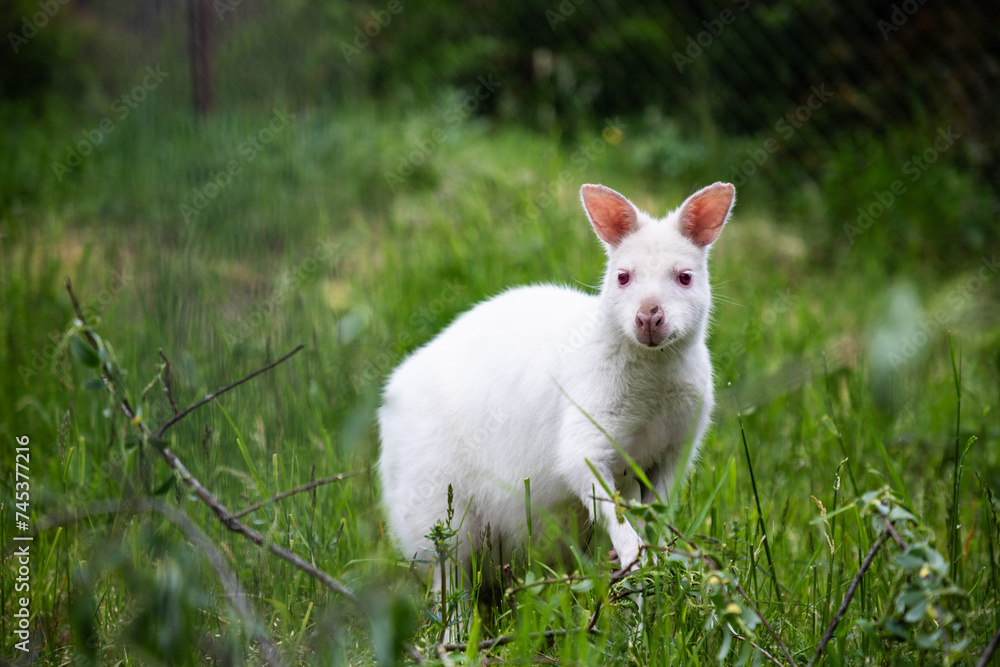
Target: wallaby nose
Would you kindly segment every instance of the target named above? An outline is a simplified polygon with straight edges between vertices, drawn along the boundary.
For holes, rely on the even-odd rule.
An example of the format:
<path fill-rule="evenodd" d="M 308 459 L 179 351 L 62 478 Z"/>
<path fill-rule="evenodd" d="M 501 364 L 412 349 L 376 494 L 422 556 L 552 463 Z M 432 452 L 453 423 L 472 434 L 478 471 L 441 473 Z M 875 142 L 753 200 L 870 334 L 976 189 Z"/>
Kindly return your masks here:
<path fill-rule="evenodd" d="M 657 334 L 664 324 L 664 316 L 662 311 L 659 306 L 645 306 L 639 310 L 636 316 L 636 326 L 644 335 L 643 337 L 651 343 L 660 338 Z"/>

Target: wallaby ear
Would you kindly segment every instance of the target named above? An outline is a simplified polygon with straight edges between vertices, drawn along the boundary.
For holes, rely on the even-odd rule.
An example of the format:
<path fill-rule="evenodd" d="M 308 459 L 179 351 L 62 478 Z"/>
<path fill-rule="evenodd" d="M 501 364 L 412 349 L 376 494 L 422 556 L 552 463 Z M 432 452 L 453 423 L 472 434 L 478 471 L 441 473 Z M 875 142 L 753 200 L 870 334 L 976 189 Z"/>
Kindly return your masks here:
<path fill-rule="evenodd" d="M 688 198 L 681 207 L 680 218 L 680 231 L 695 244 L 704 247 L 710 245 L 717 239 L 735 204 L 735 189 L 732 184 L 718 182 L 700 190 Z"/>
<path fill-rule="evenodd" d="M 598 237 L 611 246 L 617 246 L 628 235 L 638 229 L 637 213 L 635 207 L 624 197 L 613 190 L 602 185 L 584 184 L 580 192 L 584 208 Z"/>

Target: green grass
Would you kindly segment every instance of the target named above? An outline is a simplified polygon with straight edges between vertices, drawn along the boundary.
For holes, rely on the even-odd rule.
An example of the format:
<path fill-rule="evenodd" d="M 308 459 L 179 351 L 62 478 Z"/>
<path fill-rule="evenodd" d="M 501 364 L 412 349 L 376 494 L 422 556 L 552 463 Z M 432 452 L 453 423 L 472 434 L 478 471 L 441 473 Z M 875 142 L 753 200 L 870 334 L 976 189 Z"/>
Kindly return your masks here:
<path fill-rule="evenodd" d="M 175 522 L 156 512 L 99 514 L 40 530 L 31 547 L 32 644 L 44 665 L 89 657 L 107 664 L 261 663 L 261 648 L 252 638 L 266 632 L 289 664 L 366 664 L 404 660 L 403 641 L 437 662 L 438 608 L 391 548 L 380 516 L 374 416 L 381 384 L 396 364 L 472 304 L 511 285 L 547 280 L 592 287 L 601 273 L 603 254 L 578 204 L 580 183 L 604 182 L 656 213 L 676 205 L 706 178 L 664 182 L 634 158 L 644 140 L 641 129 L 562 141 L 469 119 L 455 126 L 433 111 L 400 115 L 371 108 L 353 113 L 301 112 L 188 224 L 180 210 L 272 115 L 221 116 L 199 124 L 150 111 L 126 122 L 71 176 L 7 207 L 0 247 L 2 396 L 0 431 L 11 452 L 15 436 L 30 435 L 32 521 L 102 502 L 156 496 L 190 516 L 236 573 L 258 620 L 249 625 L 234 611 L 207 556 Z M 699 465 L 674 505 L 633 510 L 668 517 L 685 539 L 663 529 L 650 534 L 679 550 L 627 583 L 612 582 L 601 530 L 571 564 L 550 569 L 540 552 L 491 601 L 481 590 L 451 589 L 461 642 L 511 635 L 509 643 L 484 651 L 454 651 L 447 660 L 475 664 L 487 655 L 515 664 L 545 657 L 567 664 L 750 664 L 763 660 L 749 640 L 785 664 L 778 642 L 756 619 L 754 607 L 767 618 L 798 664 L 806 664 L 880 530 L 877 499 L 914 516 L 897 524 L 907 542 L 937 550 L 902 552 L 891 540 L 877 554 L 824 656 L 825 664 L 972 664 L 998 626 L 1000 508 L 990 494 L 1000 488 L 997 409 L 1000 284 L 993 272 L 976 284 L 983 257 L 973 254 L 942 265 L 922 260 L 928 246 L 897 252 L 891 225 L 875 228 L 850 245 L 827 231 L 841 229 L 837 216 L 899 170 L 887 157 L 882 179 L 868 172 L 855 189 L 820 191 L 808 205 L 790 187 L 781 201 L 763 196 L 777 186 L 749 182 L 711 260 L 717 299 L 710 345 L 715 356 L 719 407 Z M 53 369 L 60 335 L 74 319 L 62 277 L 68 276 L 124 372 L 128 396 L 155 428 L 172 410 L 156 379 L 163 349 L 181 408 L 304 343 L 306 351 L 203 408 L 168 431 L 169 445 L 193 474 L 232 511 L 318 478 L 359 470 L 357 476 L 273 503 L 244 519 L 256 530 L 337 578 L 361 597 L 360 610 L 325 590 L 309 576 L 231 533 L 177 481 L 149 442 L 133 446 L 136 431 L 100 391 L 85 386 L 93 372 L 76 362 Z M 73 134 L 59 124 L 32 136 L 17 164 L 44 168 Z M 384 178 L 437 128 L 445 137 L 393 192 Z M 5 563 L 12 548 L 13 456 L 3 457 Z M 3 581 L 3 653 L 14 658 L 14 580 Z M 903 594 L 940 603 L 905 621 L 894 605 Z M 641 613 L 622 590 L 647 585 Z M 948 619 L 946 652 L 929 614 Z M 941 197 L 981 195 L 965 180 Z M 905 363 L 892 366 L 904 339 L 913 342 Z M 920 184 L 937 187 L 943 180 L 930 172 Z M 960 467 L 954 459 L 975 435 Z M 961 377 L 961 420 L 955 387 Z M 829 182 L 851 183 L 838 171 Z"/>

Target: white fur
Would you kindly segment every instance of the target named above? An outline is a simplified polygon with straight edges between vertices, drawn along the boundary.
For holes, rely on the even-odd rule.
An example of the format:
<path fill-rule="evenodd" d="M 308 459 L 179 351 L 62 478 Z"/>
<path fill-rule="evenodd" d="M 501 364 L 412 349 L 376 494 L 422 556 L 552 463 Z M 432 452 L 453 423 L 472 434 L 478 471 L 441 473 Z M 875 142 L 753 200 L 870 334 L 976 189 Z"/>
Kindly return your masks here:
<path fill-rule="evenodd" d="M 638 558 L 641 539 L 630 523 L 616 520 L 613 502 L 594 502 L 592 495 L 606 497 L 586 461 L 596 468 L 612 491 L 626 483 L 626 464 L 607 436 L 611 436 L 648 474 L 662 497 L 668 490 L 685 447 L 690 443 L 692 463 L 713 409 L 712 369 L 705 341 L 711 301 L 707 259 L 708 250 L 731 211 L 734 195 L 731 185 L 716 184 L 693 195 L 682 206 L 659 221 L 638 210 L 618 194 L 601 186 L 583 186 L 584 204 L 595 230 L 604 240 L 609 259 L 600 295 L 589 295 L 570 288 L 544 285 L 513 289 L 475 306 L 405 361 L 391 374 L 379 413 L 381 452 L 378 464 L 389 526 L 403 555 L 425 559 L 432 545 L 425 537 L 434 523 L 446 515 L 448 484 L 454 485 L 455 525 L 466 510 L 458 556 L 466 564 L 470 559 L 469 535 L 478 539 L 488 525 L 495 544 L 501 537 L 506 551 L 527 537 L 523 480 L 530 478 L 532 506 L 549 512 L 580 502 L 607 530 L 624 568 Z M 637 313 L 652 303 L 661 309 L 665 321 L 658 344 L 643 343 Z M 685 287 L 677 279 L 680 271 L 691 271 L 691 286 Z M 630 281 L 624 288 L 617 283 L 619 270 L 629 271 Z"/>

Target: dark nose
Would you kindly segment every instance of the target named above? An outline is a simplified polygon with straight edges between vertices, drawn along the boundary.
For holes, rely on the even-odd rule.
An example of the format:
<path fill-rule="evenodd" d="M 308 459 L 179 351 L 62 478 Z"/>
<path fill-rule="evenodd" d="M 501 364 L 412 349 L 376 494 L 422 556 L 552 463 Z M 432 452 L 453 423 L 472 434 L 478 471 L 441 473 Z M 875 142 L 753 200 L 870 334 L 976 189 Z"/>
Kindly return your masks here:
<path fill-rule="evenodd" d="M 636 319 L 636 326 L 645 333 L 649 334 L 652 339 L 652 334 L 662 327 L 664 322 L 664 318 L 662 310 L 657 306 L 644 307 L 637 312 Z"/>

